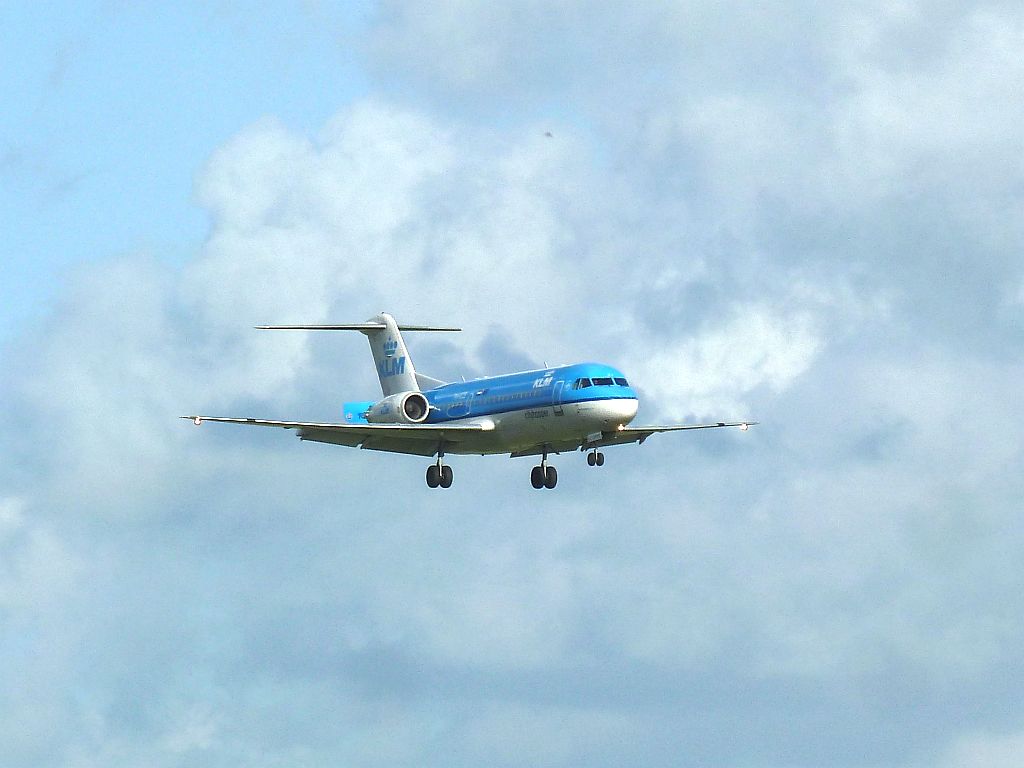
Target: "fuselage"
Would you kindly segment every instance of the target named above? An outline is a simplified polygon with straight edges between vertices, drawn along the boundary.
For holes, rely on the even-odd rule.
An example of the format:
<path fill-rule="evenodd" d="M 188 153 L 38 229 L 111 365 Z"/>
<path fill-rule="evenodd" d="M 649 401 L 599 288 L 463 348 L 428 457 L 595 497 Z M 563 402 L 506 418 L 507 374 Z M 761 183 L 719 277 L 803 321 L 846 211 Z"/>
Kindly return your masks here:
<path fill-rule="evenodd" d="M 603 432 L 613 431 L 634 419 L 638 406 L 637 395 L 621 372 L 601 363 L 579 363 L 453 383 L 423 391 L 431 408 L 426 423 L 437 425 L 448 423 L 484 423 L 487 430 L 448 447 L 448 453 L 511 453 L 541 444 L 558 445 L 580 441 Z M 346 420 L 353 421 L 357 414 L 346 407 Z M 357 411 L 360 404 L 351 404 Z"/>

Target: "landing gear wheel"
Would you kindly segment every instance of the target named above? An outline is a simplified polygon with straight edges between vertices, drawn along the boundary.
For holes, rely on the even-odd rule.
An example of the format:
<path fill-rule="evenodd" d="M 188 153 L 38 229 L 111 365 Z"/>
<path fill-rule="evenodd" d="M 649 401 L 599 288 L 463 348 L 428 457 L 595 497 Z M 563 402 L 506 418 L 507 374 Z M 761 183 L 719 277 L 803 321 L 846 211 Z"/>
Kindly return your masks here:
<path fill-rule="evenodd" d="M 552 466 L 547 466 L 544 479 L 544 486 L 549 489 L 555 488 L 557 483 L 557 472 L 556 468 Z"/>
<path fill-rule="evenodd" d="M 587 454 L 587 462 L 589 466 L 595 466 L 596 462 L 596 453 L 592 452 Z"/>
<path fill-rule="evenodd" d="M 439 467 L 435 463 L 428 466 L 426 473 L 426 482 L 429 488 L 437 488 L 441 481 Z"/>
<path fill-rule="evenodd" d="M 539 489 L 545 486 L 545 477 L 543 468 L 540 466 L 534 466 L 531 472 L 531 483 L 534 489 Z"/>
<path fill-rule="evenodd" d="M 600 452 L 595 452 L 595 461 L 597 466 L 603 466 L 605 459 L 604 455 Z"/>
<path fill-rule="evenodd" d="M 442 465 L 440 469 L 440 486 L 443 488 L 448 488 L 452 485 L 453 479 L 453 471 L 451 467 L 447 465 Z"/>

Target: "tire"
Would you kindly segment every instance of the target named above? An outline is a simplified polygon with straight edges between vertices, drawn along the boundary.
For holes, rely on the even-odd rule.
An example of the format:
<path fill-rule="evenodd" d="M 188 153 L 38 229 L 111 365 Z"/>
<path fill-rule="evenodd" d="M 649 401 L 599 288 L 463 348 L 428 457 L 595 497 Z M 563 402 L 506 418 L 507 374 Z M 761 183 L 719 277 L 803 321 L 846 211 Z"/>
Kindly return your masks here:
<path fill-rule="evenodd" d="M 595 466 L 596 462 L 596 454 L 592 452 L 587 454 L 587 462 L 589 466 Z"/>
<path fill-rule="evenodd" d="M 549 489 L 554 489 L 557 484 L 557 472 L 556 468 L 552 466 L 548 466 L 545 478 L 544 479 L 544 486 Z"/>
<path fill-rule="evenodd" d="M 531 472 L 531 483 L 534 489 L 544 488 L 545 480 L 542 467 L 536 465 Z"/>
<path fill-rule="evenodd" d="M 447 465 L 443 465 L 441 468 L 440 481 L 440 486 L 443 488 L 449 488 L 453 482 L 453 471 L 451 467 Z"/>
<path fill-rule="evenodd" d="M 605 461 L 604 453 L 597 452 L 595 457 L 596 465 L 599 466 L 603 466 Z"/>
<path fill-rule="evenodd" d="M 426 471 L 426 482 L 429 488 L 436 488 L 440 483 L 440 474 L 436 464 L 430 464 Z"/>

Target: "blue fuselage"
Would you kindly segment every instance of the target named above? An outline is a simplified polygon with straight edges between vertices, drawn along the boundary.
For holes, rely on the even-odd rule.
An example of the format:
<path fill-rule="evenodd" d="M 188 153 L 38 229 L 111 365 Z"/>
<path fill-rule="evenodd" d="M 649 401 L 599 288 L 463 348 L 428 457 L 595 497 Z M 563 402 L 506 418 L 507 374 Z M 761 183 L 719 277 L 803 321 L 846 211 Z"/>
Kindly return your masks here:
<path fill-rule="evenodd" d="M 565 366 L 548 368 L 448 384 L 423 393 L 432 407 L 427 423 L 440 423 L 457 419 L 489 416 L 528 409 L 558 407 L 585 402 L 623 399 L 635 401 L 636 395 L 621 372 L 609 366 L 596 363 L 582 363 Z"/>
<path fill-rule="evenodd" d="M 597 435 L 615 430 L 630 422 L 637 412 L 638 403 L 636 393 L 618 369 L 600 363 L 580 363 L 447 384 L 422 392 L 430 408 L 424 424 L 434 425 L 471 423 L 484 425 L 481 432 L 461 435 L 458 440 L 445 445 L 448 453 L 514 453 L 551 445 L 553 450 L 575 450 Z M 366 411 L 375 405 L 373 401 L 344 403 L 344 419 L 349 424 L 366 423 Z"/>

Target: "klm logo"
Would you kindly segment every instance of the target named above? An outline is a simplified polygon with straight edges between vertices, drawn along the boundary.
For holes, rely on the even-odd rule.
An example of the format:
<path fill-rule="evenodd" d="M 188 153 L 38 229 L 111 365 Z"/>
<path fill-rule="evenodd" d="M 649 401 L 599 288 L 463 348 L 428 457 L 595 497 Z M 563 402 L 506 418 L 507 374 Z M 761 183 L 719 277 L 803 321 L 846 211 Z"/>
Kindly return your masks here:
<path fill-rule="evenodd" d="M 553 375 L 545 375 L 544 377 L 534 380 L 533 384 L 533 388 L 543 388 L 552 385 Z"/>
<path fill-rule="evenodd" d="M 385 378 L 397 375 L 404 374 L 405 370 L 405 356 L 397 358 L 388 358 L 381 361 L 378 366 L 378 370 L 380 377 Z"/>
<path fill-rule="evenodd" d="M 398 346 L 398 342 L 390 338 L 386 342 L 383 347 L 385 356 L 389 358 L 393 357 L 397 350 Z"/>

